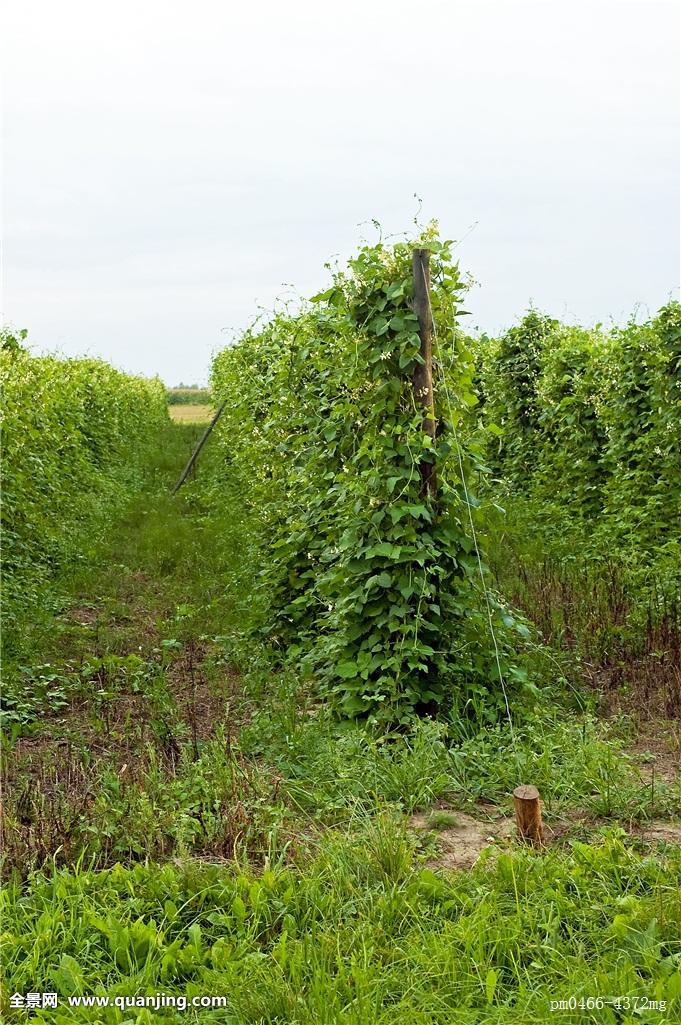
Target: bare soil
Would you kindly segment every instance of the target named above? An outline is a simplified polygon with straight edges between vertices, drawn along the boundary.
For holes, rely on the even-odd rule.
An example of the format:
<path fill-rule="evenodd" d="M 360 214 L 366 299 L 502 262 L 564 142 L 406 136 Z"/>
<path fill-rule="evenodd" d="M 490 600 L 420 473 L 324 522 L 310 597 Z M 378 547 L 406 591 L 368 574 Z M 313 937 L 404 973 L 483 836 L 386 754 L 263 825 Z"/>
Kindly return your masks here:
<path fill-rule="evenodd" d="M 442 870 L 468 870 L 475 864 L 483 851 L 491 847 L 502 849 L 518 842 L 514 818 L 501 815 L 491 818 L 479 819 L 454 809 L 441 809 L 451 811 L 453 824 L 443 829 L 434 830 L 429 825 L 430 814 L 418 814 L 411 817 L 409 827 L 421 836 L 429 832 L 439 850 L 437 855 L 427 861 L 430 868 Z M 585 810 L 571 809 L 565 816 L 551 823 L 544 823 L 544 842 L 547 847 L 574 839 L 585 839 L 592 836 L 609 823 Z M 660 842 L 681 845 L 681 823 L 654 820 L 645 824 L 630 824 L 627 831 L 632 839 L 644 844 L 655 845 Z"/>

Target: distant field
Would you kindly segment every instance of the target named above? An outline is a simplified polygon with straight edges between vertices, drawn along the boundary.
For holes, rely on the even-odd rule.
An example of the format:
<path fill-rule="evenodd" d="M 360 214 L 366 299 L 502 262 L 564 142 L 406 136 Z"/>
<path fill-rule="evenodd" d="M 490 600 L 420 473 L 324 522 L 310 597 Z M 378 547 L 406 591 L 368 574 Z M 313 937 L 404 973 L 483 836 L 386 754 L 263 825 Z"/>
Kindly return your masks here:
<path fill-rule="evenodd" d="M 213 411 L 212 406 L 208 404 L 201 404 L 185 405 L 177 404 L 168 406 L 171 419 L 177 422 L 208 422 Z"/>

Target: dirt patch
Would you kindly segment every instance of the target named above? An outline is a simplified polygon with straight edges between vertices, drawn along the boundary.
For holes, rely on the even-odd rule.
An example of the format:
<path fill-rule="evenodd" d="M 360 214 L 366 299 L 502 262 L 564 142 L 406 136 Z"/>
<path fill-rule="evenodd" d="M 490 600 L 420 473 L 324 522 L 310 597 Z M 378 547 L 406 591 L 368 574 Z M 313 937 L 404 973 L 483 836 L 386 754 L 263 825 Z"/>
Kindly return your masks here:
<path fill-rule="evenodd" d="M 66 622 L 82 626 L 92 626 L 96 624 L 101 613 L 96 606 L 84 606 L 71 607 L 63 613 L 62 617 Z"/>
<path fill-rule="evenodd" d="M 655 778 L 667 784 L 674 784 L 681 774 L 681 727 L 678 722 L 657 722 L 653 731 L 647 723 L 641 725 L 635 742 L 628 747 L 628 751 L 643 779 L 649 783 Z"/>
<path fill-rule="evenodd" d="M 681 845 L 681 823 L 675 824 L 663 821 L 653 821 L 643 826 L 632 829 L 631 835 L 636 838 L 648 842 L 657 842 L 662 841 L 673 844 Z"/>
<path fill-rule="evenodd" d="M 452 824 L 433 834 L 429 823 L 430 815 L 422 814 L 413 816 L 410 822 L 411 828 L 420 832 L 427 831 L 434 835 L 439 849 L 438 855 L 429 861 L 430 867 L 442 869 L 467 869 L 472 867 L 484 849 L 502 840 L 506 840 L 514 834 L 514 821 L 505 817 L 489 821 L 481 821 L 458 811 L 451 811 Z"/>
<path fill-rule="evenodd" d="M 206 645 L 198 644 L 189 647 L 171 663 L 166 672 L 167 686 L 177 705 L 180 719 L 189 726 L 193 739 L 205 741 L 214 737 L 218 726 L 223 725 L 228 733 L 244 725 L 250 718 L 244 708 L 244 703 L 241 699 L 240 674 L 233 666 L 227 665 L 220 670 L 219 679 L 207 680 L 204 670 L 204 661 L 210 653 Z"/>
<path fill-rule="evenodd" d="M 497 812 L 497 817 L 481 820 L 454 809 L 447 809 L 415 815 L 410 820 L 410 828 L 421 834 L 427 834 L 437 848 L 437 853 L 426 862 L 432 869 L 449 870 L 465 870 L 471 868 L 485 849 L 494 846 L 507 845 L 517 838 L 514 818 L 498 815 L 498 809 L 490 808 L 491 813 Z M 544 822 L 544 845 L 550 847 L 578 839 L 588 842 L 605 827 L 614 825 L 613 821 L 600 818 L 585 809 L 571 808 L 553 822 Z M 665 843 L 681 845 L 681 823 L 655 820 L 645 824 L 630 823 L 624 828 L 632 840 L 647 844 Z M 444 816 L 452 822 L 441 829 L 437 824 Z"/>

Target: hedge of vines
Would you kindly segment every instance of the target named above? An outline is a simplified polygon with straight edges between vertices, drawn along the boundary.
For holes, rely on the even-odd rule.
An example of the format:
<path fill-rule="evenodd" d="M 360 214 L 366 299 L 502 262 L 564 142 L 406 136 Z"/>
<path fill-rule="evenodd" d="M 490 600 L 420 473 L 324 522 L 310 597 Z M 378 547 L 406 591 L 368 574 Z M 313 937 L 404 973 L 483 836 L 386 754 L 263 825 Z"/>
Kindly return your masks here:
<path fill-rule="evenodd" d="M 243 506 L 259 526 L 258 540 L 247 556 L 258 564 L 263 631 L 271 643 L 309 670 L 321 691 L 342 714 L 395 722 L 422 708 L 465 706 L 478 691 L 500 704 L 499 668 L 494 653 L 461 472 L 475 462 L 471 453 L 457 448 L 456 431 L 472 401 L 473 362 L 455 327 L 462 284 L 449 250 L 432 229 L 414 244 L 365 246 L 328 288 L 293 315 L 283 312 L 216 356 L 212 373 L 214 399 L 230 398 L 218 430 L 220 453 L 211 487 L 211 501 Z M 423 431 L 423 408 L 415 403 L 412 381 L 420 350 L 417 319 L 413 309 L 412 248 L 417 243 L 432 251 L 432 309 L 437 326 L 436 363 L 440 376 L 446 371 L 451 388 L 437 387 L 438 436 L 434 442 Z M 512 641 L 526 630 L 492 597 L 490 610 L 498 636 L 503 673 L 512 682 L 523 683 L 524 671 L 512 657 Z M 423 460 L 437 463 L 440 489 L 436 498 L 423 494 L 418 464 Z"/>
<path fill-rule="evenodd" d="M 2 388 L 2 465 L 3 599 L 5 626 L 11 627 L 16 617 L 40 600 L 42 584 L 90 545 L 106 506 L 116 502 L 131 480 L 149 438 L 167 418 L 165 390 L 160 381 L 127 376 L 99 360 L 31 356 L 17 336 L 4 331 L 0 356 L 0 381 Z"/>
<path fill-rule="evenodd" d="M 483 339 L 479 344 L 479 385 L 483 400 L 483 420 L 494 436 L 487 453 L 493 468 L 508 489 L 532 500 L 538 527 L 546 527 L 555 540 L 562 531 L 573 545 L 578 534 L 581 548 L 595 558 L 624 560 L 643 577 L 651 567 L 665 567 L 667 582 L 678 594 L 681 569 L 681 304 L 672 301 L 650 320 L 607 331 L 566 326 L 537 312 L 530 312 L 521 323 L 497 340 Z"/>

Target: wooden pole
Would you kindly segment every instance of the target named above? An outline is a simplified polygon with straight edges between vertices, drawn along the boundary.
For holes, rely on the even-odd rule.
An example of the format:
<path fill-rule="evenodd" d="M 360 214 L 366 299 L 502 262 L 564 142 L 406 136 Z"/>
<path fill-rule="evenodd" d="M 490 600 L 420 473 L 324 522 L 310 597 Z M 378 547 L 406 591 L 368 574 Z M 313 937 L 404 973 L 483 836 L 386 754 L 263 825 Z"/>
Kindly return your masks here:
<path fill-rule="evenodd" d="M 414 395 L 416 403 L 423 407 L 423 431 L 435 442 L 436 430 L 432 367 L 432 337 L 433 325 L 429 294 L 430 290 L 430 253 L 428 249 L 418 248 L 413 250 L 414 310 L 418 318 L 421 362 L 417 364 L 413 378 Z M 435 498 L 437 493 L 437 475 L 435 463 L 422 458 L 419 469 L 422 483 L 421 490 L 422 495 Z"/>
<path fill-rule="evenodd" d="M 201 437 L 185 467 L 179 479 L 172 490 L 172 495 L 176 494 L 188 476 L 194 466 L 200 452 L 221 415 L 225 407 L 227 400 L 225 399 L 220 405 L 208 426 Z"/>
<path fill-rule="evenodd" d="M 518 834 L 521 839 L 536 846 L 541 846 L 543 842 L 543 832 L 539 792 L 536 787 L 529 785 L 519 785 L 513 792 L 513 797 Z"/>

